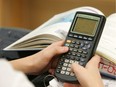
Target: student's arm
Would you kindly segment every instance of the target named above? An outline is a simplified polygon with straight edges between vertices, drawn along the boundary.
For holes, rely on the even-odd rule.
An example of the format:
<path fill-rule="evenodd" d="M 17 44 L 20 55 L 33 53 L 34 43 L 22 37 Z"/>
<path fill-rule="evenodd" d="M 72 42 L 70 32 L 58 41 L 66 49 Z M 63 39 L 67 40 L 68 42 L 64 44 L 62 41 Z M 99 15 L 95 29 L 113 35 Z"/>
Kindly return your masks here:
<path fill-rule="evenodd" d="M 43 50 L 33 55 L 23 58 L 15 60 L 14 60 L 10 62 L 16 70 L 19 70 L 24 72 L 25 73 L 34 74 L 38 74 L 48 70 L 50 68 L 52 68 L 53 59 L 54 60 L 58 58 L 55 58 L 59 56 L 57 55 L 64 53 L 68 51 L 68 47 L 62 46 L 64 42 L 65 41 L 60 41 L 56 42 L 49 46 Z"/>

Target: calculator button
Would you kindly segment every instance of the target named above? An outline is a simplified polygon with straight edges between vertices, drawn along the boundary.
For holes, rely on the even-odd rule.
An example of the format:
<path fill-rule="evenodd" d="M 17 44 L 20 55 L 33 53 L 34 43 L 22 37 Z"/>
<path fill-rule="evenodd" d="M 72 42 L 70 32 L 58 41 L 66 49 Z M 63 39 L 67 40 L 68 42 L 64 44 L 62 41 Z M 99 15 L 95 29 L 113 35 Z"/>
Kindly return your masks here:
<path fill-rule="evenodd" d="M 64 62 L 64 58 L 59 59 L 63 62 Z"/>
<path fill-rule="evenodd" d="M 83 47 L 84 45 L 84 43 L 82 43 L 81 42 L 80 47 Z"/>
<path fill-rule="evenodd" d="M 77 45 L 73 46 L 77 49 L 80 47 Z"/>
<path fill-rule="evenodd" d="M 60 62 L 59 65 L 63 65 L 63 62 Z"/>
<path fill-rule="evenodd" d="M 94 40 L 92 38 L 88 38 L 88 40 L 91 40 L 89 41 Z"/>
<path fill-rule="evenodd" d="M 68 55 L 71 55 L 71 52 L 69 50 Z"/>
<path fill-rule="evenodd" d="M 80 62 L 76 61 L 74 62 L 78 64 Z"/>
<path fill-rule="evenodd" d="M 70 56 L 70 59 L 73 60 L 75 59 L 75 56 Z"/>
<path fill-rule="evenodd" d="M 85 59 L 81 58 L 80 59 L 81 62 L 85 62 Z"/>
<path fill-rule="evenodd" d="M 71 71 L 71 68 L 67 68 L 67 71 Z"/>
<path fill-rule="evenodd" d="M 80 55 L 84 58 L 86 58 L 86 55 L 84 54 Z"/>
<path fill-rule="evenodd" d="M 80 52 L 79 54 L 78 52 L 77 57 L 81 57 Z"/>
<path fill-rule="evenodd" d="M 85 54 L 89 53 L 87 51 L 83 51 L 84 55 Z"/>
<path fill-rule="evenodd" d="M 78 52 L 81 53 L 83 52 L 82 49 L 79 49 Z"/>
<path fill-rule="evenodd" d="M 76 46 L 74 44 L 70 44 L 70 47 L 74 48 Z"/>
<path fill-rule="evenodd" d="M 73 34 L 69 34 L 70 37 L 73 37 Z"/>
<path fill-rule="evenodd" d="M 66 63 L 64 63 L 63 66 L 68 66 L 68 64 Z"/>
<path fill-rule="evenodd" d="M 74 35 L 75 38 L 79 37 L 77 36 L 79 35 Z"/>
<path fill-rule="evenodd" d="M 65 74 L 68 75 L 70 75 L 70 72 L 67 71 Z"/>
<path fill-rule="evenodd" d="M 68 40 L 65 42 L 70 43 L 71 43 L 71 40 Z"/>
<path fill-rule="evenodd" d="M 58 69 L 55 71 L 58 73 L 60 73 L 60 70 Z"/>
<path fill-rule="evenodd" d="M 77 54 L 74 52 L 72 52 L 72 55 L 75 56 Z"/>
<path fill-rule="evenodd" d="M 75 57 L 75 60 L 78 61 L 80 60 L 80 57 Z"/>
<path fill-rule="evenodd" d="M 89 43 L 89 41 L 84 41 L 84 42 L 87 46 Z"/>
<path fill-rule="evenodd" d="M 89 43 L 86 47 L 89 49 L 91 46 Z"/>
<path fill-rule="evenodd" d="M 65 46 L 69 47 L 70 44 L 66 43 Z"/>
<path fill-rule="evenodd" d="M 65 62 L 68 63 L 70 61 L 67 59 L 65 59 Z"/>
<path fill-rule="evenodd" d="M 61 69 L 61 66 L 58 66 L 58 69 Z"/>
<path fill-rule="evenodd" d="M 65 71 L 62 70 L 60 73 L 63 74 L 65 74 Z"/>
<path fill-rule="evenodd" d="M 79 50 L 75 48 L 74 47 L 73 51 L 76 52 Z"/>
<path fill-rule="evenodd" d="M 78 41 L 76 41 L 76 44 L 79 45 L 81 43 Z"/>
<path fill-rule="evenodd" d="M 71 64 L 68 64 L 68 67 L 71 67 Z"/>
<path fill-rule="evenodd" d="M 87 47 L 82 47 L 83 50 L 87 50 Z"/>
<path fill-rule="evenodd" d="M 69 74 L 72 76 L 74 76 L 74 73 L 72 72 Z"/>
<path fill-rule="evenodd" d="M 74 40 L 73 39 L 72 44 L 75 44 L 77 42 Z"/>
<path fill-rule="evenodd" d="M 73 51 L 73 48 L 69 48 L 69 51 Z"/>
<path fill-rule="evenodd" d="M 80 39 L 84 38 L 82 36 L 78 36 L 79 40 Z"/>
<path fill-rule="evenodd" d="M 67 67 L 62 67 L 62 71 L 63 69 L 65 72 L 66 68 Z"/>
<path fill-rule="evenodd" d="M 87 37 L 83 37 L 83 39 L 87 40 L 88 38 Z"/>
<path fill-rule="evenodd" d="M 63 55 L 62 58 L 65 58 L 65 55 Z"/>
<path fill-rule="evenodd" d="M 71 64 L 75 62 L 74 60 L 70 60 L 69 64 L 70 62 Z"/>
<path fill-rule="evenodd" d="M 79 62 L 79 65 L 83 66 L 84 64 L 84 62 Z"/>

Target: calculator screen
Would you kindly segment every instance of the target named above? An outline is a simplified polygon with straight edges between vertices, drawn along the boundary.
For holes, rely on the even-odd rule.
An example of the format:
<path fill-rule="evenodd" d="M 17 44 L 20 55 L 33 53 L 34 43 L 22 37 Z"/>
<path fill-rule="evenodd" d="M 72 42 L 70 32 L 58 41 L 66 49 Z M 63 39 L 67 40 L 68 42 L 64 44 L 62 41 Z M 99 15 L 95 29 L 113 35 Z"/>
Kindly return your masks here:
<path fill-rule="evenodd" d="M 75 24 L 73 31 L 74 32 L 79 33 L 77 34 L 82 34 L 92 36 L 94 36 L 95 33 L 98 25 L 98 20 L 91 19 L 87 18 L 78 17 Z"/>

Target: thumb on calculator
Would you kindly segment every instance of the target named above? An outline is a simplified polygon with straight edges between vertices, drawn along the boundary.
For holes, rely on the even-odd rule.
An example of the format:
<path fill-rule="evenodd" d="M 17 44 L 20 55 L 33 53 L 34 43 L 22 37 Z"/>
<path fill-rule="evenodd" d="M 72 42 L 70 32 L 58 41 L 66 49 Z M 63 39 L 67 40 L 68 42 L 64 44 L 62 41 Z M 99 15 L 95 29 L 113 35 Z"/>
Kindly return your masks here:
<path fill-rule="evenodd" d="M 75 63 L 74 64 L 73 63 L 71 67 L 73 72 L 75 73 L 75 75 L 79 82 L 82 87 L 104 87 L 103 84 L 100 74 L 98 67 L 100 61 L 100 57 L 97 55 L 96 55 L 92 58 L 91 59 L 87 64 L 85 67 L 81 66 L 80 65 Z"/>

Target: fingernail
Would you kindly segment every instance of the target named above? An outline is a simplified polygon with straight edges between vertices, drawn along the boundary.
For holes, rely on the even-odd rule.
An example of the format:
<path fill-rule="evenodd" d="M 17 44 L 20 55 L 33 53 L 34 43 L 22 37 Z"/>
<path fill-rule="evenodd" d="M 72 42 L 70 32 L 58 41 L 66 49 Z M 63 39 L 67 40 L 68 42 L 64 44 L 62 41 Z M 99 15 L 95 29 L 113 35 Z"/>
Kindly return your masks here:
<path fill-rule="evenodd" d="M 72 63 L 71 67 L 72 69 L 79 64 L 77 63 Z"/>
<path fill-rule="evenodd" d="M 69 48 L 67 47 L 63 47 L 64 52 L 65 51 L 68 51 Z"/>

